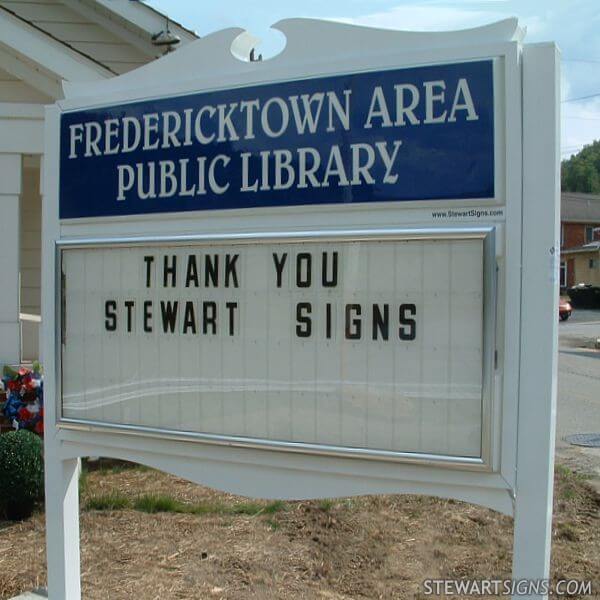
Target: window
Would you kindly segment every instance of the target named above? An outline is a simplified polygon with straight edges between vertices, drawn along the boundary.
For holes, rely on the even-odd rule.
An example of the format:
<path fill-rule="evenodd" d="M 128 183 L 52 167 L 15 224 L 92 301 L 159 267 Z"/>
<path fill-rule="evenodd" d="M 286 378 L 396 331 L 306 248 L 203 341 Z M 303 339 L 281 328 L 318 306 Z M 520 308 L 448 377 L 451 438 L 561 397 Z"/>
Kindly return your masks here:
<path fill-rule="evenodd" d="M 596 259 L 590 258 L 588 262 L 588 265 L 589 269 L 594 269 L 598 267 L 598 260 Z"/>
<path fill-rule="evenodd" d="M 560 287 L 562 288 L 566 288 L 567 286 L 567 265 L 566 261 L 561 261 L 560 266 Z"/>
<path fill-rule="evenodd" d="M 585 229 L 585 244 L 591 243 L 593 241 L 594 237 L 594 227 L 592 226 L 586 226 Z"/>

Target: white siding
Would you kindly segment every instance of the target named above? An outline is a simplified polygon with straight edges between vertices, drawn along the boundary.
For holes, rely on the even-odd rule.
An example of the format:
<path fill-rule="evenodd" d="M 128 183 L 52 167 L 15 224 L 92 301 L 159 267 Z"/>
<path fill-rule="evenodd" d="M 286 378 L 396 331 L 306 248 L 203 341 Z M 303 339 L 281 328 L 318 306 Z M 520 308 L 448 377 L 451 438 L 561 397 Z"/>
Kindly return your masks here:
<path fill-rule="evenodd" d="M 67 3 L 60 0 L 0 0 L 0 12 L 8 11 L 73 49 L 64 48 L 65 55 L 76 51 L 100 63 L 118 75 L 143 65 L 154 59 L 152 48 L 145 53 L 136 46 L 135 27 L 124 24 L 113 26 L 107 14 L 100 14 L 96 23 L 94 3 L 81 3 L 81 9 L 70 8 Z M 0 308 L 8 303 L 19 301 L 19 312 L 25 315 L 21 321 L 22 359 L 28 360 L 38 358 L 38 341 L 40 306 L 41 260 L 41 199 L 39 191 L 39 159 L 36 164 L 29 156 L 23 174 L 23 186 L 20 201 L 20 224 L 15 213 L 10 226 L 20 232 L 20 258 L 19 263 L 20 285 L 12 290 L 4 300 L 0 300 Z M 0 117 L 1 152 L 30 153 L 42 152 L 41 134 L 36 128 L 40 120 L 18 117 L 6 112 L 11 107 L 7 104 L 3 113 L 7 117 Z M 21 79 L 22 71 L 14 71 L 19 77 L 14 76 L 10 71 L 13 57 L 7 57 L 11 60 L 2 65 L 9 71 L 0 68 L 0 103 L 44 105 L 53 103 L 54 99 Z"/>
<path fill-rule="evenodd" d="M 49 103 L 54 101 L 41 92 L 31 87 L 24 82 L 4 71 L 0 68 L 0 102 L 4 102 Z"/>
<path fill-rule="evenodd" d="M 11 0 L 0 0 L 0 5 L 29 21 L 42 30 L 71 46 L 75 49 L 100 62 L 118 74 L 131 70 L 149 62 L 153 58 L 145 55 L 141 51 L 76 11 L 55 0 L 37 0 L 33 1 Z"/>
<path fill-rule="evenodd" d="M 41 200 L 39 189 L 40 172 L 38 167 L 24 167 L 23 172 L 23 181 L 20 218 L 21 244 L 20 268 L 21 280 L 21 304 L 20 309 L 22 313 L 40 315 L 41 253 Z"/>

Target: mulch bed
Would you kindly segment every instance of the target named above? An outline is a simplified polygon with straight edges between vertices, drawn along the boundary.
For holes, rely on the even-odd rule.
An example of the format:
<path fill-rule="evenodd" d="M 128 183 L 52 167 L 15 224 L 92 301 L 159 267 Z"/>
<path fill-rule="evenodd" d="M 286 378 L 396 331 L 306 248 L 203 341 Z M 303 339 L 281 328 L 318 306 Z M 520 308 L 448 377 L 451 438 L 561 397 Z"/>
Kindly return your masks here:
<path fill-rule="evenodd" d="M 216 512 L 199 515 L 175 513 L 149 514 L 131 509 L 110 511 L 82 510 L 81 520 L 83 597 L 90 600 L 171 599 L 277 599 L 424 598 L 422 581 L 427 578 L 510 578 L 513 520 L 490 510 L 458 502 L 411 496 L 375 496 L 320 502 L 290 502 L 277 512 L 250 515 Z M 575 474 L 559 468 L 556 479 L 552 566 L 552 578 L 592 580 L 596 595 L 600 592 L 600 496 Z M 87 476 L 81 503 L 83 508 L 90 499 L 115 491 L 133 499 L 143 493 L 164 493 L 182 502 L 230 506 L 246 501 L 150 469 L 117 469 L 113 471 L 97 470 Z M 39 514 L 20 524 L 0 523 L 0 599 L 45 584 L 43 515 Z"/>

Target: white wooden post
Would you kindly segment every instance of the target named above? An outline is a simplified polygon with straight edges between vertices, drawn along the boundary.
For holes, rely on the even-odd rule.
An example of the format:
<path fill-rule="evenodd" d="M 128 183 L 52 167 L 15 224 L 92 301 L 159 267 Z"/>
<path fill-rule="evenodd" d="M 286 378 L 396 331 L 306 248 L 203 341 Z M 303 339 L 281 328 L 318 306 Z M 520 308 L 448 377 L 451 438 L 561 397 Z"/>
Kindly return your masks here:
<path fill-rule="evenodd" d="M 2 293 L 0 297 L 0 368 L 6 364 L 18 364 L 20 360 L 20 337 L 19 304 L 20 279 L 19 275 L 20 259 L 20 200 L 22 171 L 21 154 L 0 154 L 0 271 L 2 279 Z"/>
<path fill-rule="evenodd" d="M 46 535 L 52 542 L 52 551 L 48 551 L 47 557 L 48 569 L 48 599 L 80 600 L 80 556 L 79 533 L 79 501 L 78 497 L 79 463 L 78 459 L 46 462 L 45 472 L 46 480 Z M 50 445 L 46 442 L 46 449 Z"/>
<path fill-rule="evenodd" d="M 559 114 L 560 98 L 558 50 L 553 43 L 526 45 L 523 50 L 523 214 L 521 340 L 518 443 L 513 568 L 513 579 L 541 580 L 549 578 L 553 492 L 553 476 L 555 441 L 556 385 L 557 364 L 559 188 L 560 182 L 559 159 Z M 544 598 L 546 594 L 533 594 L 519 598 Z"/>
<path fill-rule="evenodd" d="M 43 233 L 44 223 L 43 219 L 44 187 L 44 166 L 45 160 L 43 152 L 40 157 L 39 176 L 39 191 L 41 198 L 41 210 L 42 214 L 41 235 L 40 264 L 40 318 L 43 314 L 43 306 L 42 301 L 43 285 L 42 277 L 44 266 L 43 254 L 44 252 L 44 240 Z M 38 359 L 41 364 L 44 365 L 44 354 L 45 350 L 43 326 L 42 322 L 40 322 L 38 330 Z"/>
<path fill-rule="evenodd" d="M 42 173 L 44 195 L 42 199 L 43 228 L 42 235 L 42 321 L 46 379 L 44 387 L 45 399 L 45 422 L 52 425 L 47 427 L 45 438 L 45 491 L 48 581 L 48 595 L 50 600 L 80 600 L 79 500 L 78 496 L 79 462 L 77 458 L 64 458 L 58 431 L 53 425 L 56 421 L 57 397 L 55 331 L 56 298 L 55 293 L 55 265 L 54 244 L 59 235 L 58 214 L 58 188 L 59 154 L 56 147 L 59 126 L 58 107 L 47 108 L 45 135 L 46 151 L 42 161 Z"/>

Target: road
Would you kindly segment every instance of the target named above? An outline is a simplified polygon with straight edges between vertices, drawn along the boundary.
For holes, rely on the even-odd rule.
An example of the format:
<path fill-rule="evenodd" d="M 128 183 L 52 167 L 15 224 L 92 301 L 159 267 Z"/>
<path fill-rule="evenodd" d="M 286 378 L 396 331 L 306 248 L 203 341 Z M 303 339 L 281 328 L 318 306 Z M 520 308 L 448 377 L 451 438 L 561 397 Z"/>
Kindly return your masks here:
<path fill-rule="evenodd" d="M 600 352 L 590 348 L 596 338 L 600 338 L 600 310 L 586 310 L 580 309 L 574 311 L 572 316 L 568 321 L 559 323 L 558 391 L 556 444 L 558 460 L 577 470 L 600 476 L 600 448 L 586 448 L 573 446 L 564 441 L 565 436 L 577 433 L 600 433 Z"/>

